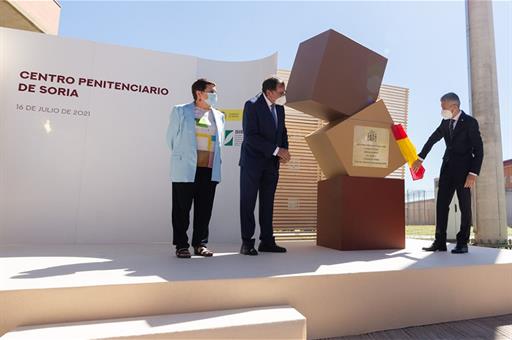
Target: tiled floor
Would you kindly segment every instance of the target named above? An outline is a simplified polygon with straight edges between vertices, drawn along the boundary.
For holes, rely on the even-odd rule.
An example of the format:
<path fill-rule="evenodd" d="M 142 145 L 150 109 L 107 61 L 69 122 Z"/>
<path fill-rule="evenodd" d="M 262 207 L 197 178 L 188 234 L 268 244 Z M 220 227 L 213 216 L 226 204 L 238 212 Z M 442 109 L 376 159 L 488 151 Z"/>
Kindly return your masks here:
<path fill-rule="evenodd" d="M 370 333 L 357 336 L 351 336 L 336 338 L 330 340 L 379 340 L 383 339 L 390 340 L 414 339 L 423 340 L 469 340 L 512 339 L 512 314 L 501 316 L 461 321 L 414 327 Z"/>

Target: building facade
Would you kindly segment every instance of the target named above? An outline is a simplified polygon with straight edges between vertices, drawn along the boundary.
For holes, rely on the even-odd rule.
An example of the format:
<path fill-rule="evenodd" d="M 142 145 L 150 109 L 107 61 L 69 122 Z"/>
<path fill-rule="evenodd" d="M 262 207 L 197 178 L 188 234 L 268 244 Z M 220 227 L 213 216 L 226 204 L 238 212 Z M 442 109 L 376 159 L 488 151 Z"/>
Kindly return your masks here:
<path fill-rule="evenodd" d="M 38 32 L 55 35 L 58 34 L 60 18 L 61 7 L 58 1 L 54 0 L 23 1 L 19 0 L 0 0 L 0 26 L 10 28 Z"/>

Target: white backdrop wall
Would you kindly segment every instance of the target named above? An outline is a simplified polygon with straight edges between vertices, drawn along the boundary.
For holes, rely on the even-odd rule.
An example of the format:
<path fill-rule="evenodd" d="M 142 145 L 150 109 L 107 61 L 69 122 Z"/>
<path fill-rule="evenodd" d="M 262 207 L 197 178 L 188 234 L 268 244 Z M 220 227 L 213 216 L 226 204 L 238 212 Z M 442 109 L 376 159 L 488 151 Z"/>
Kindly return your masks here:
<path fill-rule="evenodd" d="M 143 243 L 171 241 L 171 184 L 169 180 L 169 153 L 164 138 L 172 105 L 191 101 L 190 85 L 200 76 L 216 81 L 219 94 L 219 109 L 241 110 L 245 101 L 259 92 L 263 78 L 276 73 L 277 55 L 249 62 L 221 62 L 180 55 L 110 45 L 2 28 L 0 32 L 0 243 Z M 223 182 L 218 186 L 211 226 L 211 242 L 238 242 L 240 238 L 239 223 L 239 142 L 223 148 Z M 144 93 L 78 85 L 79 78 L 125 82 L 158 87 L 169 91 L 169 95 Z M 72 85 L 21 78 L 22 71 L 69 76 L 76 80 Z M 42 86 L 76 90 L 78 97 L 40 93 Z M 227 130 L 241 130 L 241 120 L 227 120 Z M 19 90 L 20 83 L 34 85 L 34 93 Z M 86 112 L 84 116 L 68 114 L 66 110 Z"/>

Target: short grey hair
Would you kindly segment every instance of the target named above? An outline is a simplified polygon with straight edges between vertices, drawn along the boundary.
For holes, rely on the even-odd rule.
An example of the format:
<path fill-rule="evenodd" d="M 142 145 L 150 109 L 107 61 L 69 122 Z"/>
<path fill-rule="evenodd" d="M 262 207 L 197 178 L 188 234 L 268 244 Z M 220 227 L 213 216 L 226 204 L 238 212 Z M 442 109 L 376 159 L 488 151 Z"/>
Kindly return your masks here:
<path fill-rule="evenodd" d="M 440 98 L 441 102 L 451 102 L 455 103 L 459 108 L 460 106 L 460 100 L 457 94 L 456 94 L 452 92 L 445 94 Z"/>

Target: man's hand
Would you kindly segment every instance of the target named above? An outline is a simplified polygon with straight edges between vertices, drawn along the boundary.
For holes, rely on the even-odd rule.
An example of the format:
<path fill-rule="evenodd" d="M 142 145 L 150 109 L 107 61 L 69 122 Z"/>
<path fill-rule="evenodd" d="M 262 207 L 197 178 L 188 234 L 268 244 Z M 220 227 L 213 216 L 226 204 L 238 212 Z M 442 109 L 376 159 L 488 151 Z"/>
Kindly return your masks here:
<path fill-rule="evenodd" d="M 277 155 L 280 159 L 281 164 L 282 163 L 286 163 L 290 161 L 291 160 L 291 156 L 288 150 L 284 148 L 279 148 Z"/>
<path fill-rule="evenodd" d="M 418 159 L 412 164 L 412 170 L 415 172 L 417 172 L 420 168 L 422 164 L 422 161 Z"/>
<path fill-rule="evenodd" d="M 465 188 L 473 188 L 476 182 L 477 176 L 472 174 L 468 174 L 464 185 Z"/>

